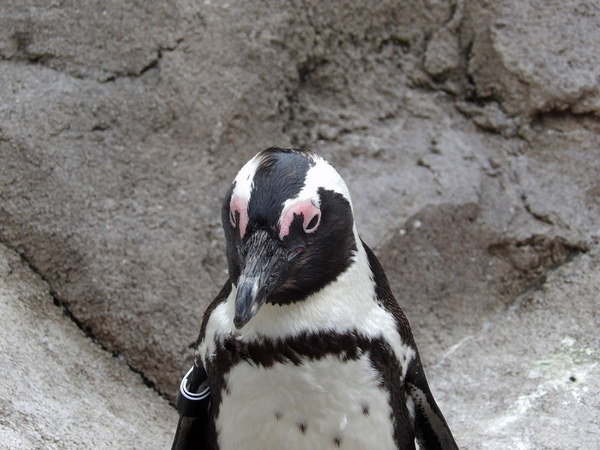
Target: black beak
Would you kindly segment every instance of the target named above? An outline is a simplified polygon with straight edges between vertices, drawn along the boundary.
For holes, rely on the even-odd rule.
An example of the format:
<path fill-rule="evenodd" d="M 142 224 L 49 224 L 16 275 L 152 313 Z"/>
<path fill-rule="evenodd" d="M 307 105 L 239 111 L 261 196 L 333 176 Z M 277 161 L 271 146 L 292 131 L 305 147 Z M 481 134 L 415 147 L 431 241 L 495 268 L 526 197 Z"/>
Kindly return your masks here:
<path fill-rule="evenodd" d="M 266 230 L 256 230 L 241 247 L 242 265 L 237 283 L 237 292 L 235 306 L 234 326 L 240 330 L 258 311 L 273 291 L 283 284 L 289 263 L 286 256 L 287 252 L 282 246 L 280 242 L 270 236 Z"/>

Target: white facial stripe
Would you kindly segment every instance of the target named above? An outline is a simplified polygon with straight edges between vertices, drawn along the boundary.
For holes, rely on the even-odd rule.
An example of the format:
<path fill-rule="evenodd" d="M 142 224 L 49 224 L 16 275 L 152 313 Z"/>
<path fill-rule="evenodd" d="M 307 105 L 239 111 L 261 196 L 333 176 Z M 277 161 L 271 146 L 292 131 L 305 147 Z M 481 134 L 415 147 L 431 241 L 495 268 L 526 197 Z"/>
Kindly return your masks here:
<path fill-rule="evenodd" d="M 233 218 L 235 218 L 235 212 L 239 213 L 239 223 L 236 224 L 232 223 L 233 226 L 238 226 L 241 238 L 245 235 L 246 228 L 248 221 L 248 212 L 247 210 L 250 199 L 252 193 L 254 176 L 260 165 L 261 161 L 260 154 L 257 154 L 240 169 L 234 181 L 235 185 L 231 198 L 230 209 Z"/>
<path fill-rule="evenodd" d="M 352 204 L 349 191 L 345 183 L 337 171 L 325 160 L 316 155 L 314 158 L 315 165 L 308 170 L 306 177 L 304 186 L 296 198 L 286 200 L 284 204 L 284 210 L 288 209 L 292 203 L 303 200 L 310 200 L 319 209 L 320 203 L 318 193 L 319 188 L 323 188 L 343 195 L 348 200 L 352 210 Z"/>
<path fill-rule="evenodd" d="M 235 187 L 233 191 L 232 198 L 236 197 L 246 201 L 246 205 L 249 203 L 253 186 L 253 180 L 261 161 L 260 155 L 255 155 L 249 162 L 244 165 L 235 178 Z"/>
<path fill-rule="evenodd" d="M 314 166 L 310 168 L 307 174 L 305 184 L 298 196 L 299 199 L 312 199 L 317 198 L 319 188 L 323 188 L 341 194 L 352 204 L 349 191 L 345 183 L 339 174 L 327 161 L 320 157 L 316 157 Z M 316 206 L 319 206 L 317 202 Z"/>

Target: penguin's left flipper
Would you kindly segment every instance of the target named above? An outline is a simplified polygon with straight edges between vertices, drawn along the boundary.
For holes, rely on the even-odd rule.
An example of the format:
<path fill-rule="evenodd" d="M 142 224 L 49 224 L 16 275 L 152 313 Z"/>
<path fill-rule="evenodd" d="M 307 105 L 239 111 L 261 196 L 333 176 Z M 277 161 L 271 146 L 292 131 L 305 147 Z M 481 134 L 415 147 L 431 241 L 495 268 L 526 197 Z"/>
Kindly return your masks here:
<path fill-rule="evenodd" d="M 430 390 L 418 353 L 409 366 L 405 381 L 407 389 L 414 403 L 415 409 L 415 432 L 417 440 L 421 449 L 432 450 L 458 450 L 457 445 L 444 417 L 436 403 Z"/>
<path fill-rule="evenodd" d="M 192 450 L 208 448 L 206 441 L 206 423 L 197 417 L 189 417 L 180 415 L 180 417 L 171 450 Z"/>

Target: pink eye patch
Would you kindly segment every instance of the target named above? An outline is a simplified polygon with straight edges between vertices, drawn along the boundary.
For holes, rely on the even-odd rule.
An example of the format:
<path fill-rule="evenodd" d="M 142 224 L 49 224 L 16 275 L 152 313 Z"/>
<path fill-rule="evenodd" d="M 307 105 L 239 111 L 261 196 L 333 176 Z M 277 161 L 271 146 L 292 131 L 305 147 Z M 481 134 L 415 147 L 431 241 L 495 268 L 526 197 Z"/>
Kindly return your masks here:
<path fill-rule="evenodd" d="M 240 197 L 232 197 L 230 204 L 230 220 L 231 224 L 234 228 L 239 226 L 240 237 L 243 237 L 245 235 L 246 229 L 248 223 L 247 202 L 246 200 Z"/>
<path fill-rule="evenodd" d="M 290 205 L 283 211 L 280 220 L 280 227 L 279 238 L 282 239 L 289 234 L 291 225 L 296 215 L 302 215 L 303 219 L 303 228 L 306 233 L 313 233 L 318 229 L 321 217 L 321 211 L 309 200 L 301 200 Z"/>

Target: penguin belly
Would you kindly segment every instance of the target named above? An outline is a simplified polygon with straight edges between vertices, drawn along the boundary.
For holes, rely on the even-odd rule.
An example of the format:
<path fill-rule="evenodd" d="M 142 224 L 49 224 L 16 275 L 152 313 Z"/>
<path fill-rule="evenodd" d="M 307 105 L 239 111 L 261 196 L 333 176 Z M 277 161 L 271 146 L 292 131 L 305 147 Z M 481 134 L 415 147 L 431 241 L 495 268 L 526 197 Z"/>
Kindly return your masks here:
<path fill-rule="evenodd" d="M 355 360 L 344 360 L 335 355 L 329 355 L 318 360 L 305 359 L 298 365 L 291 363 L 276 363 L 269 367 L 252 365 L 244 361 L 232 367 L 227 377 L 216 423 L 220 450 L 257 449 L 311 450 L 343 448 L 350 450 L 372 448 L 383 450 L 397 448 L 393 439 L 393 424 L 388 392 L 382 389 L 380 378 L 372 366 L 367 353 Z"/>

